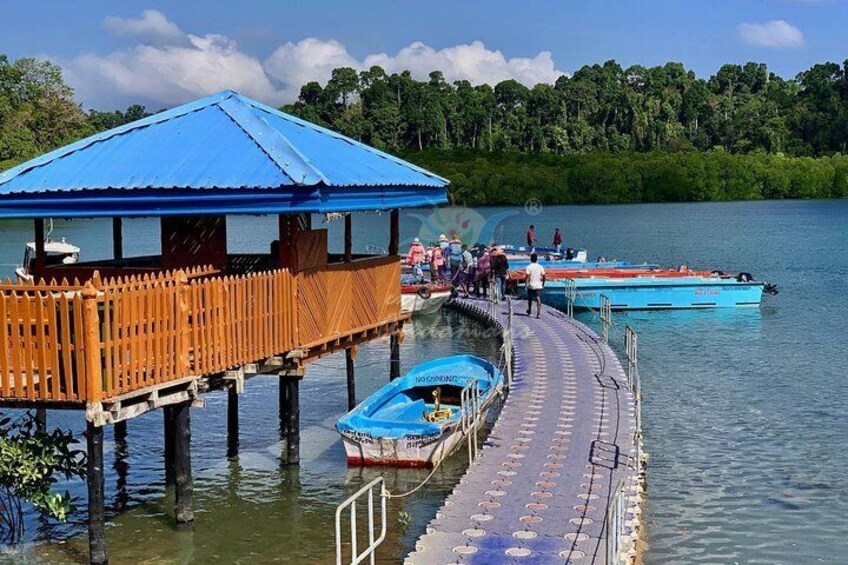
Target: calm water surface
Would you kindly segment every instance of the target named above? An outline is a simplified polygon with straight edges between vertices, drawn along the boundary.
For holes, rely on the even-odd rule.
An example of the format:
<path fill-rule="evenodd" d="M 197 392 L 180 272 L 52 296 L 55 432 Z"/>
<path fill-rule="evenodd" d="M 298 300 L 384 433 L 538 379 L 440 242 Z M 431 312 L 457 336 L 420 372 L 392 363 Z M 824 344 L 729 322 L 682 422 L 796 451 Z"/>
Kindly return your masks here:
<path fill-rule="evenodd" d="M 845 351 L 848 273 L 848 202 L 765 202 L 747 203 L 546 208 L 533 217 L 521 209 L 484 209 L 408 214 L 402 221 L 405 236 L 430 239 L 452 221 L 505 241 L 519 241 L 531 221 L 544 242 L 558 225 L 565 232 L 566 244 L 589 248 L 590 255 L 746 271 L 780 286 L 781 293 L 754 310 L 617 314 L 618 330 L 628 322 L 639 331 L 643 386 L 645 447 L 651 453 L 647 510 L 648 542 L 647 563 L 841 563 L 848 552 L 848 392 L 848 355 Z M 276 382 L 270 376 L 251 379 L 241 400 L 241 453 L 236 459 L 226 459 L 226 397 L 219 393 L 207 395 L 207 408 L 193 411 L 193 459 L 197 521 L 192 531 L 175 531 L 162 471 L 161 412 L 150 413 L 129 423 L 129 445 L 116 447 L 107 431 L 107 494 L 112 510 L 107 540 L 114 563 L 290 562 L 323 564 L 332 560 L 334 506 L 377 472 L 346 469 L 343 449 L 332 426 L 345 409 L 344 358 L 333 355 L 312 365 L 302 385 L 302 465 L 295 469 L 280 468 Z M 494 357 L 497 344 L 472 323 L 450 314 L 414 321 L 402 348 L 403 366 L 458 351 Z M 390 509 L 390 538 L 380 555 L 389 564 L 407 552 L 463 471 L 462 456 L 440 469 L 428 487 Z M 8 561 L 75 563 L 86 561 L 83 514 L 62 528 L 31 519 L 28 532 L 33 541 L 24 552 L 5 556 Z M 108 221 L 57 222 L 57 234 L 81 246 L 86 258 L 108 257 Z M 276 226 L 271 218 L 232 218 L 229 249 L 236 252 L 265 250 Z M 388 343 L 378 342 L 361 348 L 357 361 L 360 399 L 387 381 Z M 29 222 L 0 223 L 0 261 L 8 274 L 22 254 L 22 242 L 32 238 Z M 127 255 L 149 253 L 159 248 L 156 221 L 134 220 L 126 222 Z M 355 246 L 386 246 L 387 216 L 357 214 Z M 412 488 L 425 474 L 419 470 L 385 471 L 390 490 Z M 51 413 L 50 424 L 81 429 L 81 414 Z M 341 224 L 330 224 L 331 245 L 339 251 Z M 405 530 L 396 520 L 400 509 L 412 515 Z M 68 485 L 72 492 L 84 497 L 84 483 Z"/>

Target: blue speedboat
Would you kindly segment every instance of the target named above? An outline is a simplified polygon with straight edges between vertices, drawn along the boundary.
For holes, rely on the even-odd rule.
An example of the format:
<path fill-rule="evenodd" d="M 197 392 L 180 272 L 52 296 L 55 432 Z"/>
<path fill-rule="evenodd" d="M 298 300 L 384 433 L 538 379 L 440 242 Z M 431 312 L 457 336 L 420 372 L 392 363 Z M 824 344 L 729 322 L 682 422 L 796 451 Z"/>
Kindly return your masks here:
<path fill-rule="evenodd" d="M 492 363 L 470 355 L 458 355 L 429 361 L 414 367 L 404 376 L 385 385 L 340 419 L 336 426 L 343 439 L 348 461 L 350 465 L 384 465 L 417 467 L 432 466 L 451 454 L 470 433 L 474 433 L 485 421 L 485 416 L 503 386 L 503 375 Z"/>
<path fill-rule="evenodd" d="M 555 280 L 547 282 L 541 294 L 544 303 L 564 310 L 567 306 L 570 283 L 575 286 L 574 307 L 578 309 L 600 309 L 602 295 L 608 297 L 612 310 L 644 310 L 753 307 L 760 305 L 764 288 L 769 292 L 777 293 L 775 287 L 766 283 L 754 281 L 747 277 L 732 278 L 724 277 L 646 277 L 612 278 L 605 277 Z"/>

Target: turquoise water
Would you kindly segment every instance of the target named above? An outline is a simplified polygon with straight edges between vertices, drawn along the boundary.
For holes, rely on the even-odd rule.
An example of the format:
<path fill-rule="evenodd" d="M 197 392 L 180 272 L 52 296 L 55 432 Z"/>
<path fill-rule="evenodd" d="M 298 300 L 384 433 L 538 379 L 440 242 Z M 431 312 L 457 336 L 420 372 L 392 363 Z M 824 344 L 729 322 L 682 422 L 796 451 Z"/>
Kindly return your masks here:
<path fill-rule="evenodd" d="M 564 230 L 566 245 L 589 248 L 590 256 L 747 271 L 780 287 L 780 295 L 766 298 L 761 309 L 615 314 L 617 340 L 625 323 L 634 325 L 640 336 L 645 446 L 650 455 L 646 563 L 840 563 L 848 551 L 848 386 L 848 355 L 845 351 L 848 273 L 848 202 L 775 202 L 543 208 L 537 216 L 520 209 L 483 209 L 406 214 L 402 220 L 404 236 L 432 240 L 450 225 L 459 225 L 467 240 L 492 236 L 502 241 L 521 241 L 528 224 L 533 222 L 544 245 L 558 226 Z M 192 531 L 174 531 L 170 518 L 170 498 L 163 485 L 160 414 L 150 414 L 130 423 L 128 453 L 123 458 L 107 432 L 107 459 L 116 467 L 129 466 L 126 484 L 114 468 L 108 468 L 107 492 L 112 510 L 108 538 L 114 563 L 267 562 L 322 563 L 331 560 L 333 505 L 374 473 L 348 470 L 332 424 L 344 410 L 343 360 L 333 356 L 313 367 L 303 387 L 304 463 L 299 469 L 280 469 L 276 416 L 276 384 L 271 378 L 250 381 L 242 401 L 242 453 L 237 459 L 226 460 L 225 396 L 210 394 L 206 409 L 193 411 L 197 523 Z M 404 365 L 457 351 L 494 355 L 495 344 L 474 325 L 454 316 L 417 320 L 402 348 Z M 384 563 L 394 562 L 409 549 L 463 470 L 459 457 L 422 493 L 403 503 L 412 520 L 406 531 L 396 526 L 382 555 Z M 60 528 L 33 520 L 28 531 L 40 543 L 8 559 L 74 563 L 85 561 L 85 540 L 76 524 Z M 82 247 L 86 258 L 108 257 L 108 221 L 57 223 L 57 233 Z M 273 218 L 233 218 L 229 231 L 231 251 L 264 251 L 276 228 Z M 374 390 L 386 379 L 387 344 L 365 346 L 358 357 L 361 395 Z M 31 232 L 29 223 L 0 223 L 0 262 L 9 274 Z M 159 231 L 152 220 L 128 220 L 125 238 L 128 254 L 156 251 Z M 387 245 L 388 216 L 356 215 L 355 247 Z M 394 489 L 413 487 L 421 472 L 402 470 L 388 474 Z M 79 424 L 79 415 L 51 413 L 51 423 Z M 330 224 L 332 247 L 340 250 L 341 223 Z M 82 495 L 83 484 L 74 484 L 71 491 Z"/>

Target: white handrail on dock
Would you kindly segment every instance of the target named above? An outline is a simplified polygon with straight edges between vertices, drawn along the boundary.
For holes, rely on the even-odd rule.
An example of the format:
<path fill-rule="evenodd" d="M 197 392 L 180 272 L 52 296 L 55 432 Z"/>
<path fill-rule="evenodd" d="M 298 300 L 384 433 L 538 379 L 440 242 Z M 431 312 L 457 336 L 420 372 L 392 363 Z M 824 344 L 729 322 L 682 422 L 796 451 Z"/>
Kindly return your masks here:
<path fill-rule="evenodd" d="M 635 441 L 637 452 L 637 466 L 641 466 L 641 436 L 642 432 L 641 423 L 641 383 L 638 368 L 638 336 L 631 326 L 627 325 L 625 329 L 625 350 L 628 361 L 627 376 L 627 383 L 634 397 L 636 426 L 635 433 Z"/>
<path fill-rule="evenodd" d="M 600 317 L 603 328 L 603 335 L 604 343 L 609 343 L 609 333 L 612 323 L 611 304 L 609 299 L 606 295 L 602 294 L 600 296 Z"/>
<path fill-rule="evenodd" d="M 347 565 L 356 565 L 370 557 L 370 564 L 375 565 L 375 549 L 385 540 L 387 532 L 386 503 L 387 497 L 384 480 L 382 476 L 370 482 L 339 505 L 336 510 L 335 525 L 336 565 L 343 565 L 342 548 L 342 514 L 345 508 L 350 507 L 351 558 Z M 369 545 L 360 552 L 358 550 L 356 505 L 357 499 L 367 493 L 368 527 L 367 533 Z M 379 485 L 379 491 L 381 511 L 381 522 L 380 535 L 375 540 L 374 523 L 374 490 Z"/>
<path fill-rule="evenodd" d="M 623 482 L 619 481 L 617 484 L 608 506 L 606 516 L 606 565 L 618 565 L 624 562 L 622 554 L 622 546 L 621 539 L 624 533 L 626 515 Z"/>
<path fill-rule="evenodd" d="M 478 452 L 478 447 L 477 430 L 481 413 L 481 404 L 477 378 L 461 390 L 461 429 L 467 438 L 469 465 L 472 463 Z"/>

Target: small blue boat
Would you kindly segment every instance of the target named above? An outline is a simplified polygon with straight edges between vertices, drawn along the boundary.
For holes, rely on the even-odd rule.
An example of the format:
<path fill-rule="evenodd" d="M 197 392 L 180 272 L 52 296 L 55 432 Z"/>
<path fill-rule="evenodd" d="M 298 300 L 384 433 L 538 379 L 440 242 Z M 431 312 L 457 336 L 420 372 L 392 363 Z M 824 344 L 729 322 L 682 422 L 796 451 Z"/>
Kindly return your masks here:
<path fill-rule="evenodd" d="M 404 376 L 385 385 L 340 419 L 335 426 L 343 438 L 348 464 L 353 465 L 382 465 L 412 467 L 432 467 L 455 451 L 468 434 L 474 433 L 485 423 L 485 416 L 503 387 L 503 375 L 491 362 L 469 355 L 458 355 L 429 361 L 416 366 Z"/>
<path fill-rule="evenodd" d="M 605 277 L 555 280 L 547 282 L 541 294 L 544 303 L 564 310 L 568 304 L 569 285 L 574 285 L 574 309 L 600 309 L 602 295 L 608 297 L 612 310 L 647 310 L 754 307 L 760 305 L 764 288 L 769 292 L 777 293 L 775 287 L 762 282 L 753 281 L 746 277 L 735 278 L 719 277 L 681 277 L 677 278 L 644 276 L 632 278 L 611 278 Z"/>

